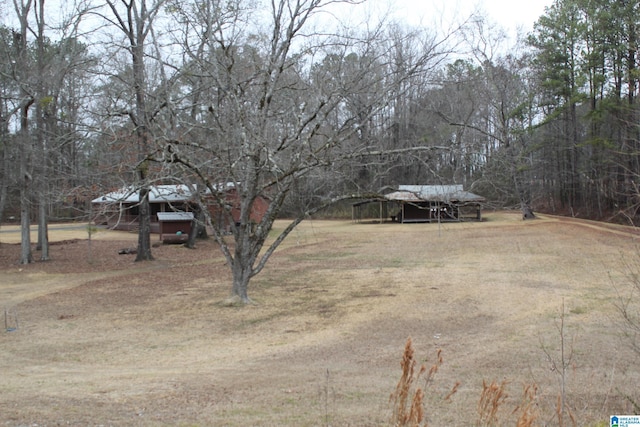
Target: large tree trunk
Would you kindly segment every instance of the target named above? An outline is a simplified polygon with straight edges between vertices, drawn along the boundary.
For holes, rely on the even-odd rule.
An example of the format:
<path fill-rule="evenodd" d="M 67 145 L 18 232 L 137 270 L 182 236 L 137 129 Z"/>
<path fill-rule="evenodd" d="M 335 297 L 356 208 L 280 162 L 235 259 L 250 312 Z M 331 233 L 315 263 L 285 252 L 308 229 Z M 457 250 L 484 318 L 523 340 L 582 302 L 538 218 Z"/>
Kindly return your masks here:
<path fill-rule="evenodd" d="M 39 99 L 35 106 L 36 114 L 36 127 L 37 155 L 40 159 L 40 168 L 36 182 L 38 198 L 38 237 L 37 248 L 40 252 L 40 260 L 45 261 L 49 260 L 48 221 L 47 209 L 48 210 L 47 190 L 49 167 L 49 155 L 46 124 L 45 111 L 50 108 L 49 104 L 54 101 L 44 101 L 50 99 L 48 87 L 51 82 L 46 79 L 45 66 L 46 61 L 45 56 L 45 20 L 44 6 L 45 0 L 38 0 L 37 5 L 38 10 L 36 20 L 38 36 L 37 37 L 37 50 L 38 54 L 37 61 L 38 77 L 37 86 L 37 99 Z"/>
<path fill-rule="evenodd" d="M 31 249 L 30 230 L 30 218 L 31 190 L 32 177 L 28 170 L 28 166 L 31 152 L 31 142 L 29 138 L 28 125 L 28 110 L 33 101 L 31 100 L 23 106 L 21 113 L 20 144 L 20 204 L 21 226 L 21 251 L 20 264 L 28 264 L 33 261 Z"/>
<path fill-rule="evenodd" d="M 8 177 L 10 169 L 8 147 L 5 142 L 2 148 L 2 154 L 3 173 L 2 178 L 0 181 L 0 224 L 2 223 L 4 218 L 4 214 L 8 192 Z"/>
<path fill-rule="evenodd" d="M 208 238 L 206 228 L 206 216 L 202 207 L 196 207 L 194 214 L 194 218 L 192 222 L 191 232 L 190 232 L 188 240 L 185 246 L 191 249 L 195 248 L 195 243 L 197 238 L 205 239 Z"/>
<path fill-rule="evenodd" d="M 130 113 L 131 119 L 135 126 L 137 150 L 139 164 L 137 172 L 139 193 L 139 221 L 138 244 L 136 261 L 152 260 L 150 237 L 151 228 L 150 219 L 148 168 L 146 157 L 149 149 L 151 122 L 147 108 L 147 96 L 145 61 L 145 43 L 157 12 L 165 4 L 164 0 L 153 1 L 149 8 L 146 2 L 107 0 L 107 4 L 115 16 L 115 22 L 120 31 L 127 37 L 133 75 L 132 87 L 135 95 L 135 113 Z M 119 10 L 118 5 L 122 6 L 124 10 Z"/>
<path fill-rule="evenodd" d="M 28 156 L 28 151 L 26 146 L 29 142 L 26 133 L 26 128 L 22 128 L 21 132 L 23 137 L 21 141 L 20 160 L 20 206 L 21 228 L 21 251 L 20 264 L 28 264 L 33 261 L 31 249 L 30 230 L 30 191 L 31 175 L 27 172 Z M 28 106 L 23 113 L 23 125 L 26 126 L 26 111 Z"/>
<path fill-rule="evenodd" d="M 46 211 L 47 209 L 47 201 L 45 195 L 41 193 L 39 197 L 39 201 L 38 230 L 38 243 L 37 248 L 40 252 L 40 260 L 45 261 L 49 260 L 49 252 L 48 229 L 48 224 Z"/>
<path fill-rule="evenodd" d="M 526 203 L 525 202 L 521 202 L 521 211 L 523 216 L 523 220 L 532 219 L 536 218 L 532 208 Z"/>
<path fill-rule="evenodd" d="M 30 230 L 30 212 L 29 189 L 29 178 L 23 175 L 23 184 L 21 185 L 20 194 L 21 224 L 21 251 L 20 264 L 28 264 L 33 261 L 31 249 Z"/>
<path fill-rule="evenodd" d="M 236 256 L 234 259 L 232 269 L 233 276 L 232 295 L 230 299 L 231 303 L 237 303 L 248 304 L 252 303 L 251 299 L 248 296 L 248 285 L 252 274 L 252 267 L 247 264 L 247 259 L 239 258 L 236 252 Z"/>
<path fill-rule="evenodd" d="M 150 235 L 151 229 L 150 219 L 149 192 L 148 186 L 144 185 L 140 190 L 139 215 L 139 226 L 137 255 L 135 261 L 142 261 L 153 260 L 151 249 Z"/>
<path fill-rule="evenodd" d="M 32 146 L 29 131 L 29 109 L 34 102 L 33 98 L 26 88 L 28 82 L 20 83 L 20 93 L 22 105 L 20 105 L 20 126 L 18 134 L 19 152 L 19 179 L 21 227 L 21 251 L 20 264 L 27 264 L 32 262 L 30 231 L 30 204 L 32 177 L 29 171 L 29 165 L 31 160 Z M 20 32 L 13 32 L 13 39 L 17 57 L 16 66 L 19 73 L 23 73 L 25 80 L 29 75 L 29 60 L 27 56 L 27 38 L 28 26 L 27 17 L 31 3 L 20 7 L 15 3 L 20 23 Z"/>
<path fill-rule="evenodd" d="M 259 247 L 251 237 L 252 236 L 249 232 L 251 225 L 244 223 L 237 225 L 234 231 L 235 251 L 232 261 L 232 272 L 233 280 L 231 301 L 235 303 L 249 304 L 253 302 L 248 296 L 248 285 L 252 276 L 254 275 L 253 266 L 257 256 L 256 250 L 260 251 Z"/>

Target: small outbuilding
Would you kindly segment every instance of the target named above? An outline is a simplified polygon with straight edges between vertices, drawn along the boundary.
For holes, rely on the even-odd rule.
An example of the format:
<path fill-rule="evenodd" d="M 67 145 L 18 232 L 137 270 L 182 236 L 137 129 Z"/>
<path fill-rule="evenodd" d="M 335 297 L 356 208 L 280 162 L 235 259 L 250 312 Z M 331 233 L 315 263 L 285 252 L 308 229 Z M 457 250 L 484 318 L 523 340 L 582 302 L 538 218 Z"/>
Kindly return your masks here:
<path fill-rule="evenodd" d="M 399 223 L 434 222 L 447 222 L 469 220 L 481 221 L 481 206 L 486 198 L 464 190 L 462 185 L 400 185 L 396 191 L 389 193 L 378 199 L 360 202 L 353 205 L 353 219 L 358 220 L 362 218 L 361 208 L 367 204 L 374 203 L 379 205 L 379 217 L 381 223 L 387 217 Z"/>
<path fill-rule="evenodd" d="M 157 215 L 159 226 L 159 231 L 160 241 L 167 243 L 178 243 L 187 242 L 190 234 L 194 218 L 193 212 L 158 212 Z"/>

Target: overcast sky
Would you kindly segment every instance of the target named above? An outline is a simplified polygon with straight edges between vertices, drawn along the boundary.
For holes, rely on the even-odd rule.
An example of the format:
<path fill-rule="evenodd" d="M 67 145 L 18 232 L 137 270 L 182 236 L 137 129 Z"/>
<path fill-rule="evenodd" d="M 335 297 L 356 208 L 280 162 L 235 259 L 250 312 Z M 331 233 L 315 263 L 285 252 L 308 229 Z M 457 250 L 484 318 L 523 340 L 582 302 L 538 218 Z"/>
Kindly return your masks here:
<path fill-rule="evenodd" d="M 421 22 L 431 22 L 434 17 L 444 14 L 446 19 L 467 17 L 475 10 L 485 11 L 489 18 L 509 31 L 514 33 L 519 26 L 526 32 L 532 30 L 534 22 L 544 13 L 544 8 L 551 5 L 554 0 L 428 0 L 392 0 L 392 7 L 399 18 L 405 19 L 412 24 L 417 24 Z"/>
<path fill-rule="evenodd" d="M 378 16 L 391 14 L 397 21 L 433 28 L 438 28 L 443 31 L 447 31 L 447 25 L 453 27 L 455 22 L 459 23 L 467 18 L 474 12 L 484 12 L 489 19 L 504 28 L 512 35 L 516 36 L 516 30 L 520 28 L 525 32 L 531 31 L 534 23 L 544 12 L 544 8 L 550 6 L 554 0 L 368 0 L 362 5 L 356 6 L 358 13 L 351 15 L 355 12 L 352 6 L 345 14 L 342 9 L 335 16 L 342 20 L 346 19 L 357 25 L 367 22 L 368 18 L 357 18 L 359 14 Z M 50 15 L 48 20 L 48 24 L 53 24 L 57 21 L 61 6 L 65 4 L 65 0 L 47 0 L 46 6 Z M 0 0 L 0 21 L 10 26 L 14 19 L 12 5 L 7 1 Z"/>

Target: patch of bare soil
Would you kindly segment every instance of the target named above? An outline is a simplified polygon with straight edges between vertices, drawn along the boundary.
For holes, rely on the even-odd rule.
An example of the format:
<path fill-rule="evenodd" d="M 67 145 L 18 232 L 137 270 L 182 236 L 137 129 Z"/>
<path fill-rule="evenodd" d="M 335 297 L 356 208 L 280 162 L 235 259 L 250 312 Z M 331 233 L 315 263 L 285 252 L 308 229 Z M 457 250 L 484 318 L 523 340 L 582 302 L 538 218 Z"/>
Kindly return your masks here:
<path fill-rule="evenodd" d="M 626 345 L 616 303 L 630 292 L 629 271 L 639 264 L 635 229 L 547 216 L 523 223 L 517 213 L 489 213 L 483 223 L 429 224 L 356 224 L 346 221 L 311 221 L 301 224 L 251 284 L 250 295 L 258 304 L 240 308 L 221 305 L 230 290 L 230 274 L 213 242 L 200 242 L 196 250 L 166 244 L 154 249 L 155 262 L 133 263 L 134 255 L 118 255 L 118 250 L 136 243 L 132 240 L 92 239 L 67 235 L 51 248 L 52 261 L 17 266 L 18 245 L 0 243 L 0 305 L 19 320 L 18 330 L 0 333 L 0 426 L 63 425 L 370 426 L 387 425 L 391 414 L 389 398 L 400 376 L 400 360 L 406 339 L 411 336 L 419 359 L 430 365 L 440 348 L 445 362 L 426 390 L 426 413 L 430 425 L 475 425 L 483 380 L 507 381 L 508 396 L 498 413 L 500 424 L 515 425 L 524 385 L 537 384 L 538 425 L 557 425 L 556 406 L 564 361 L 568 407 L 581 427 L 608 421 L 609 415 L 634 412 L 626 396 L 639 400 L 637 357 Z M 457 382 L 461 384 L 452 399 L 443 399 Z M 564 309 L 564 330 L 559 326 Z"/>

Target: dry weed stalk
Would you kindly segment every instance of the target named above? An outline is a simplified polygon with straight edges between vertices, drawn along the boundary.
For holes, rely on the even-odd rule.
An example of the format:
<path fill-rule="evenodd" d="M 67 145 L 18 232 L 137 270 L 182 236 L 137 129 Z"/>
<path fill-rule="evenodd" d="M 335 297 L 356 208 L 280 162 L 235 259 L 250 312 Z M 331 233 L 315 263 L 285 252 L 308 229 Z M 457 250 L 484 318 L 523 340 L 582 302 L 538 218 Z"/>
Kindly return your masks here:
<path fill-rule="evenodd" d="M 420 426 L 420 424 L 424 418 L 424 393 L 422 389 L 419 388 L 415 391 L 411 407 L 408 415 L 409 417 L 407 425 L 412 426 Z"/>
<path fill-rule="evenodd" d="M 535 383 L 524 386 L 523 401 L 513 412 L 514 414 L 518 413 L 520 414 L 515 427 L 532 427 L 537 419 L 538 418 L 536 401 L 538 388 Z"/>
<path fill-rule="evenodd" d="M 457 393 L 458 389 L 461 384 L 459 381 L 457 382 L 456 382 L 449 393 L 445 396 L 443 400 L 448 401 L 450 400 L 453 395 Z"/>
<path fill-rule="evenodd" d="M 564 427 L 565 423 L 565 414 L 567 414 L 572 423 L 572 427 L 576 427 L 577 425 L 576 419 L 573 413 L 569 407 L 565 405 L 565 401 L 562 395 L 558 395 L 556 407 L 556 415 L 558 419 L 559 427 Z"/>
<path fill-rule="evenodd" d="M 416 377 L 415 372 L 416 361 L 414 357 L 414 351 L 411 338 L 409 338 L 406 343 L 401 363 L 402 374 L 395 391 L 390 398 L 394 405 L 393 412 L 392 425 L 397 427 L 404 426 L 419 426 L 423 418 L 422 402 L 423 394 L 420 388 L 416 391 L 410 406 L 408 406 L 409 398 L 412 389 L 412 385 L 419 376 L 426 371 L 426 367 L 422 365 Z"/>
<path fill-rule="evenodd" d="M 564 427 L 565 423 L 565 416 L 568 415 L 573 425 L 576 425 L 575 418 L 567 402 L 567 385 L 569 368 L 573 367 L 575 370 L 575 365 L 573 364 L 574 346 L 575 337 L 569 341 L 566 335 L 565 319 L 566 315 L 564 298 L 563 297 L 560 319 L 557 326 L 559 337 L 560 353 L 558 358 L 554 358 L 550 350 L 542 344 L 542 348 L 550 364 L 552 372 L 557 372 L 560 390 L 556 407 L 556 412 L 559 427 Z"/>
<path fill-rule="evenodd" d="M 431 367 L 429 370 L 425 379 L 425 389 L 428 384 L 432 382 L 433 378 L 438 371 L 443 362 L 442 353 L 441 355 L 442 351 L 443 350 L 439 349 L 436 352 L 436 361 Z"/>
<path fill-rule="evenodd" d="M 324 421 L 323 426 L 330 426 L 329 399 L 331 389 L 330 384 L 330 372 L 327 368 L 325 375 L 325 382 L 320 392 L 323 403 L 324 414 L 323 415 Z"/>
<path fill-rule="evenodd" d="M 416 388 L 414 392 L 414 385 L 419 378 L 426 372 L 425 381 L 425 387 L 432 381 L 439 368 L 443 361 L 441 354 L 441 350 L 437 350 L 437 356 L 436 361 L 428 371 L 425 365 L 421 365 L 419 371 L 415 373 L 416 363 L 411 337 L 407 339 L 401 363 L 402 374 L 395 391 L 390 397 L 390 401 L 393 402 L 393 412 L 391 424 L 396 427 L 418 427 L 424 422 L 425 427 L 427 424 L 424 413 L 424 399 L 425 395 L 422 388 Z"/>
<path fill-rule="evenodd" d="M 506 380 L 499 384 L 493 381 L 488 385 L 484 379 L 483 382 L 483 389 L 478 406 L 479 419 L 478 424 L 480 426 L 490 426 L 499 424 L 497 414 L 500 407 L 507 397 L 508 396 L 505 391 L 507 383 Z"/>

